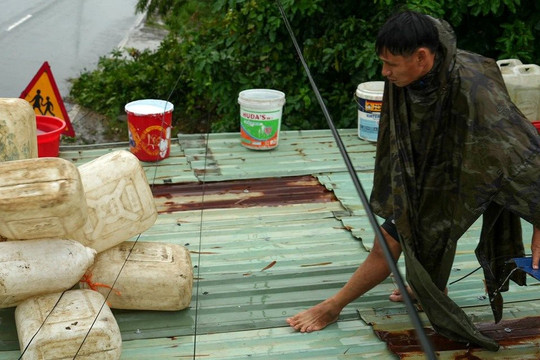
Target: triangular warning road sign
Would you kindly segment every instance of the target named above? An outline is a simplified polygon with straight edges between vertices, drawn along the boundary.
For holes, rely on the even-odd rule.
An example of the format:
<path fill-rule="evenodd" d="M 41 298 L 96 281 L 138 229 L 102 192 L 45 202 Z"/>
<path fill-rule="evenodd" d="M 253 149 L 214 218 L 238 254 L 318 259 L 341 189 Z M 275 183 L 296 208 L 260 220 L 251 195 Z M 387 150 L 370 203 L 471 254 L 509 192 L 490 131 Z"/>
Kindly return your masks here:
<path fill-rule="evenodd" d="M 45 115 L 58 117 L 66 122 L 66 128 L 62 134 L 71 137 L 75 136 L 74 130 L 71 124 L 70 120 L 59 92 L 48 62 L 45 61 L 25 90 L 21 93 L 20 98 L 27 100 L 32 106 L 37 116 L 38 115 Z"/>

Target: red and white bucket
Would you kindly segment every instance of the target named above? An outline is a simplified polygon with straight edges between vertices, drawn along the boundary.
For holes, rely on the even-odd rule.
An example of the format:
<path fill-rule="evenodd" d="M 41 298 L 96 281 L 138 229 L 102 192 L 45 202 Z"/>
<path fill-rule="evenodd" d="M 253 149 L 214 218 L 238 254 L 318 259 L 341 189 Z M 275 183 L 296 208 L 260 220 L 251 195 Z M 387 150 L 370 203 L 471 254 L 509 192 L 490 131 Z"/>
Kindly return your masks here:
<path fill-rule="evenodd" d="M 125 109 L 127 116 L 130 150 L 139 160 L 149 162 L 159 161 L 168 157 L 170 152 L 172 114 L 174 107 L 172 103 L 163 100 L 149 99 L 144 99 L 131 102 L 125 105 Z"/>

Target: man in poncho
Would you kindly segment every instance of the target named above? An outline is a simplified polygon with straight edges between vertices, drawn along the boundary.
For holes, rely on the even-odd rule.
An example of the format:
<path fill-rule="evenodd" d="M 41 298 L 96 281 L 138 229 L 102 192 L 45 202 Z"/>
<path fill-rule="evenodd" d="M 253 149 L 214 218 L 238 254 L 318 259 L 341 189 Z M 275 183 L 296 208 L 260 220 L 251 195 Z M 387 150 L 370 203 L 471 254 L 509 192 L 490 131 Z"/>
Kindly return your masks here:
<path fill-rule="evenodd" d="M 511 101 L 496 63 L 479 55 L 457 49 L 454 32 L 446 22 L 407 10 L 391 17 L 379 31 L 375 48 L 383 63 L 382 74 L 386 79 L 378 139 L 374 181 L 371 202 L 374 212 L 387 220 L 381 230 L 395 259 L 403 252 L 408 283 L 436 331 L 451 339 L 476 344 L 495 351 L 499 345 L 492 339 L 481 334 L 462 310 L 445 293 L 459 237 L 482 215 L 483 228 L 476 254 L 483 269 L 495 321 L 500 321 L 502 314 L 502 298 L 499 292 L 507 290 L 507 277 L 522 285 L 525 274 L 518 272 L 512 273 L 507 260 L 524 255 L 520 217 L 535 225 L 532 242 L 533 268 L 538 268 L 540 255 L 540 195 L 540 137 L 537 131 Z M 317 331 L 336 320 L 342 308 L 385 279 L 390 272 L 379 243 L 375 242 L 374 248 L 343 288 L 335 295 L 321 303 L 286 320 L 292 327 L 303 332 Z M 390 299 L 396 300 L 401 295 L 393 294 Z"/>

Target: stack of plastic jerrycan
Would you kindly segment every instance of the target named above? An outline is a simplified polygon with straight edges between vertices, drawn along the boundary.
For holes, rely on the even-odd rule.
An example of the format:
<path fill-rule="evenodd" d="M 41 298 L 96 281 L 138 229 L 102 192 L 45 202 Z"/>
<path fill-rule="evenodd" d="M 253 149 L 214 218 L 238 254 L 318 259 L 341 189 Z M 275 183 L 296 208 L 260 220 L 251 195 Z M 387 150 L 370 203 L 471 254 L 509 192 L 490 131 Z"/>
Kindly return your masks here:
<path fill-rule="evenodd" d="M 38 157 L 37 135 L 36 120 L 34 111 L 29 103 L 25 99 L 11 98 L 0 98 L 0 162 L 6 161 L 36 158 Z"/>
<path fill-rule="evenodd" d="M 98 254 L 94 264 L 87 272 L 85 276 L 85 282 L 80 283 L 80 288 L 91 288 L 102 293 L 106 297 L 110 307 L 117 309 L 168 311 L 177 311 L 188 307 L 191 301 L 193 278 L 192 264 L 189 252 L 185 247 L 177 244 L 154 242 L 134 242 L 128 241 Z M 115 285 L 112 291 L 107 287 L 93 284 Z"/>
<path fill-rule="evenodd" d="M 71 235 L 78 232 L 88 223 L 90 215 L 80 171 L 72 162 L 57 157 L 37 158 L 37 141 L 35 115 L 28 111 L 28 104 L 15 101 L 0 101 L 9 122 L 4 121 L 0 130 L 6 139 L 13 140 L 11 155 L 2 157 L 0 163 L 0 307 L 16 307 L 16 325 L 23 359 L 61 359 L 77 357 L 83 359 L 119 359 L 121 352 L 121 336 L 116 322 L 102 295 L 97 292 L 85 290 L 65 291 L 76 285 L 94 261 L 96 250 L 86 246 Z M 11 125 L 16 123 L 27 127 L 31 135 L 22 134 Z M 134 228 L 139 218 L 131 218 L 131 224 Z M 116 175 L 116 183 L 122 183 L 121 176 Z M 125 194 L 118 194 L 123 202 Z M 148 186 L 144 178 L 143 188 Z M 114 223 L 117 218 L 108 218 Z M 103 166 L 103 171 L 111 170 Z M 128 202 L 136 202 L 130 198 Z"/>
<path fill-rule="evenodd" d="M 518 108 L 532 123 L 540 120 L 540 66 L 535 64 L 521 64 L 514 62 L 506 66 L 504 61 L 500 61 L 499 65 L 506 86 L 511 99 Z"/>
<path fill-rule="evenodd" d="M 83 185 L 88 211 L 88 217 L 84 226 L 71 234 L 69 238 L 74 239 L 89 247 L 95 249 L 98 253 L 115 246 L 146 230 L 152 226 L 157 218 L 157 210 L 153 196 L 143 169 L 138 159 L 128 151 L 122 150 L 109 153 L 83 165 L 78 168 Z"/>
<path fill-rule="evenodd" d="M 31 296 L 68 289 L 77 283 L 78 279 L 93 262 L 95 252 L 72 240 L 65 240 L 70 232 L 82 227 L 87 218 L 87 212 L 82 184 L 77 168 L 69 161 L 59 158 L 35 158 L 0 162 L 0 236 L 4 241 L 0 243 L 0 273 L 2 280 L 0 300 L 0 307 L 10 307 Z"/>
<path fill-rule="evenodd" d="M 121 334 L 117 323 L 103 296 L 97 292 L 89 290 L 71 290 L 65 292 L 33 297 L 22 302 L 15 310 L 15 318 L 22 360 L 58 360 L 63 359 L 106 360 L 120 359 L 122 347 Z"/>

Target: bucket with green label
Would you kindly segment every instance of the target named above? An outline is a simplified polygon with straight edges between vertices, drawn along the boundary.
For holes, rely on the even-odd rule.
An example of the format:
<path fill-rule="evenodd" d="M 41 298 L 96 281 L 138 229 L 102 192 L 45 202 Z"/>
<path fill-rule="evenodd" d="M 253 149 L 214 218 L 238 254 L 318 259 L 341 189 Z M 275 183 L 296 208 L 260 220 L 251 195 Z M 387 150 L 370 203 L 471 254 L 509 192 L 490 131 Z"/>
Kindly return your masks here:
<path fill-rule="evenodd" d="M 283 110 L 283 106 L 285 103 L 285 94 L 281 91 L 269 89 L 250 89 L 239 92 L 238 102 L 240 106 L 240 126 L 241 142 L 244 147 L 257 150 L 269 150 L 278 146 L 279 134 Z"/>

